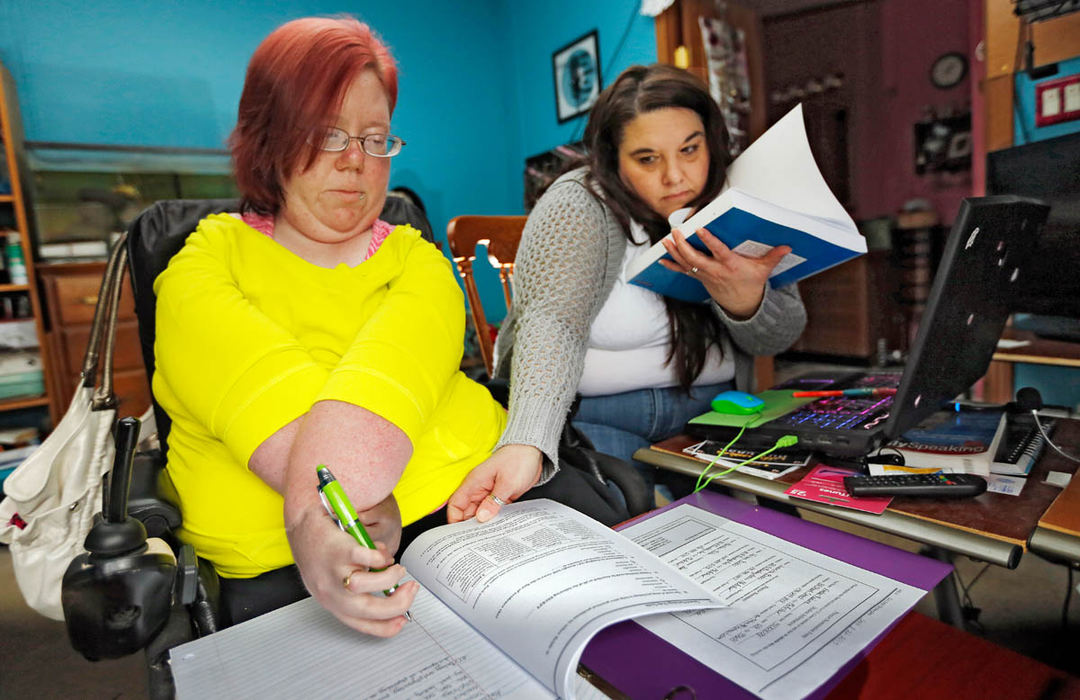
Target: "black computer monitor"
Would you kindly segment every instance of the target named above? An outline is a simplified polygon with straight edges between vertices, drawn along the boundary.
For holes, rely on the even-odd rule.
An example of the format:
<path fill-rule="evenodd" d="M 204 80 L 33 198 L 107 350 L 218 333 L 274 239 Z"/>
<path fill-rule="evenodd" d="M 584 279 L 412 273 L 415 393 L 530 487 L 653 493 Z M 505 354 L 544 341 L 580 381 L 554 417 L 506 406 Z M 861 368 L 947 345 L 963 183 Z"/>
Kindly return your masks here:
<path fill-rule="evenodd" d="M 986 373 L 1010 312 L 1009 303 L 1015 289 L 1027 283 L 1022 269 L 1029 266 L 1034 249 L 1031 244 L 1040 242 L 1049 209 L 1044 203 L 1034 199 L 1003 195 L 965 199 L 945 245 L 941 263 L 935 276 L 926 308 L 885 428 L 886 438 L 894 439 L 967 390 Z"/>
<path fill-rule="evenodd" d="M 1034 254 L 1023 270 L 1024 283 L 1014 290 L 1009 302 L 1011 311 L 1076 319 L 1080 331 L 1080 132 L 991 152 L 987 156 L 987 194 L 1010 194 L 1037 198 L 1050 205 L 1050 213 Z"/>

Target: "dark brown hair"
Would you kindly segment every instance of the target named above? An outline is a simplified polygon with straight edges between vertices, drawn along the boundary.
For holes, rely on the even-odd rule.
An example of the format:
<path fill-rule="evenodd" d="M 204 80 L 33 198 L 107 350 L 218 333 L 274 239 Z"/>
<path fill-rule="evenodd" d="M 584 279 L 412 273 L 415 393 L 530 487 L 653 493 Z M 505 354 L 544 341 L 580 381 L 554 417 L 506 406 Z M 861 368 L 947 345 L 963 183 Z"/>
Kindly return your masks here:
<path fill-rule="evenodd" d="M 274 30 L 256 49 L 249 64 L 239 106 L 237 124 L 229 140 L 236 182 L 243 198 L 243 209 L 266 215 L 276 215 L 283 201 L 282 183 L 302 161 L 305 170 L 314 164 L 320 150 L 307 142 L 312 130 L 324 125 L 326 119 L 341 103 L 351 81 L 363 70 L 372 69 L 384 88 L 392 114 L 398 91 L 396 65 L 387 48 L 368 26 L 351 17 L 307 18 L 291 21 Z"/>
<path fill-rule="evenodd" d="M 686 71 L 662 63 L 649 66 L 632 66 L 621 73 L 613 83 L 602 91 L 591 111 L 584 137 L 589 181 L 599 189 L 601 199 L 612 211 L 631 241 L 629 225 L 631 219 L 641 224 L 654 244 L 670 232 L 668 221 L 654 211 L 624 184 L 620 176 L 618 152 L 625 126 L 640 114 L 660 109 L 673 107 L 690 109 L 699 115 L 703 124 L 710 161 L 708 175 L 702 193 L 687 206 L 697 209 L 714 199 L 721 191 L 730 159 L 728 134 L 719 108 L 702 82 Z M 680 385 L 688 392 L 704 366 L 710 345 L 719 345 L 724 332 L 710 305 L 690 303 L 664 297 L 672 342 L 668 362 L 674 364 Z"/>

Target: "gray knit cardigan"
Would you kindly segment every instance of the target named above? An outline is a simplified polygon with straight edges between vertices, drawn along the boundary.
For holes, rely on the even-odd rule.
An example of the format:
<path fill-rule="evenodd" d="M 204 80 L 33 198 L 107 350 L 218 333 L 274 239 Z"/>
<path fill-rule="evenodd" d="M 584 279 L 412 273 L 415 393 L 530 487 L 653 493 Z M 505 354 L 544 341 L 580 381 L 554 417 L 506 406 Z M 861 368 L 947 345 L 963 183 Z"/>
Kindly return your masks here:
<path fill-rule="evenodd" d="M 558 468 L 558 440 L 580 382 L 591 326 L 610 293 L 620 272 L 628 240 L 612 212 L 587 190 L 583 168 L 566 174 L 550 186 L 528 217 L 516 258 L 513 305 L 498 334 L 495 351 L 495 376 L 512 379 L 508 424 L 498 444 L 525 444 L 537 447 L 548 457 L 540 483 L 550 478 Z M 744 391 L 752 387 L 753 355 L 773 355 L 790 347 L 804 330 L 806 314 L 795 284 L 776 290 L 767 285 L 764 299 L 754 317 L 741 321 L 730 318 L 716 303 L 711 304 L 735 346 L 735 386 Z"/>

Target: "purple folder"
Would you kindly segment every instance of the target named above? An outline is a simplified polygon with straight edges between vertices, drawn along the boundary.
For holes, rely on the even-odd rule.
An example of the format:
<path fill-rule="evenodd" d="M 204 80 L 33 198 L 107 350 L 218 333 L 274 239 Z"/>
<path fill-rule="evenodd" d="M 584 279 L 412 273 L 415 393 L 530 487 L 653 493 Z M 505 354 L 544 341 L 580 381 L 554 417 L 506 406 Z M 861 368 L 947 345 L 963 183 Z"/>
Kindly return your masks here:
<path fill-rule="evenodd" d="M 693 688 L 697 697 L 754 698 L 752 694 L 634 622 L 623 622 L 602 630 L 586 647 L 581 663 L 624 693 L 635 698 L 662 698 L 679 686 Z M 952 570 L 949 564 L 911 553 L 766 508 L 750 504 L 706 490 L 686 497 L 647 515 L 645 519 L 683 503 L 694 505 L 729 519 L 837 559 L 929 592 Z M 847 663 L 809 697 L 822 698 L 845 677 L 893 627 L 890 626 L 866 648 Z M 672 697 L 684 697 L 676 692 Z"/>

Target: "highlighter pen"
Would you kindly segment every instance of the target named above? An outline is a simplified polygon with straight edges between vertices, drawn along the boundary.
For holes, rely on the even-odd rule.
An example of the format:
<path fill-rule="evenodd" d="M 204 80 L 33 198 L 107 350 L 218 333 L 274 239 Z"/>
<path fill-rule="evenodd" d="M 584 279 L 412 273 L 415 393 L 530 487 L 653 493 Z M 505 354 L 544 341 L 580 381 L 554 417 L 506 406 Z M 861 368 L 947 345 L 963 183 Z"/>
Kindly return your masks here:
<path fill-rule="evenodd" d="M 856 389 L 809 391 L 796 391 L 792 392 L 792 398 L 825 397 L 866 397 L 895 395 L 898 391 L 894 388 L 854 388 Z"/>
<path fill-rule="evenodd" d="M 317 472 L 319 483 L 317 489 L 324 506 L 330 515 L 334 518 L 341 529 L 349 534 L 360 544 L 370 549 L 376 549 L 375 545 L 359 520 L 356 512 L 347 497 L 342 487 L 325 465 L 318 465 Z M 391 594 L 399 587 L 395 585 L 382 592 L 387 595 Z M 383 569 L 372 569 L 372 571 L 380 571 Z"/>

